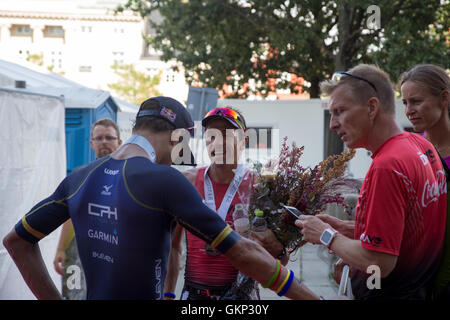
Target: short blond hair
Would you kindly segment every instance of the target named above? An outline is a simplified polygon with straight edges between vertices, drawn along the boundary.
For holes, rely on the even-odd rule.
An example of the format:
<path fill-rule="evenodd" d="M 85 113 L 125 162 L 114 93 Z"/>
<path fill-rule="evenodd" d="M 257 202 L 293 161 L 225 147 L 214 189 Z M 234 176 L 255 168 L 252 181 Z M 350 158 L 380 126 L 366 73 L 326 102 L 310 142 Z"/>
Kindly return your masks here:
<path fill-rule="evenodd" d="M 364 103 L 372 97 L 377 97 L 386 113 L 395 114 L 395 94 L 392 83 L 387 73 L 374 65 L 360 64 L 349 70 L 348 73 L 355 76 L 366 79 L 375 86 L 376 90 L 367 82 L 350 76 L 343 75 L 339 81 L 331 80 L 327 80 L 320 83 L 321 92 L 330 96 L 334 90 L 343 85 L 348 85 L 355 99 L 360 103 Z"/>

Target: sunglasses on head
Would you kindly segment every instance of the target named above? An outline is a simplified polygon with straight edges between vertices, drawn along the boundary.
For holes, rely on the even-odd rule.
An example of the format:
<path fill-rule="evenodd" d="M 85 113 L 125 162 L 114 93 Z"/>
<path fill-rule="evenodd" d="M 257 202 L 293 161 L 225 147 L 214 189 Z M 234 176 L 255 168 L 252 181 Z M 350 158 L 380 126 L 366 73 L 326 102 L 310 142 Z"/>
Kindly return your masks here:
<path fill-rule="evenodd" d="M 347 72 L 335 72 L 332 77 L 332 80 L 337 82 L 340 81 L 343 76 L 347 76 L 363 81 L 367 83 L 377 92 L 376 86 L 373 83 L 366 79 L 352 74 Z"/>
<path fill-rule="evenodd" d="M 229 108 L 215 108 L 210 111 L 205 115 L 204 119 L 205 119 L 212 116 L 217 116 L 227 118 L 233 120 L 241 129 L 245 130 L 245 125 L 244 125 L 240 115 L 235 111 Z"/>

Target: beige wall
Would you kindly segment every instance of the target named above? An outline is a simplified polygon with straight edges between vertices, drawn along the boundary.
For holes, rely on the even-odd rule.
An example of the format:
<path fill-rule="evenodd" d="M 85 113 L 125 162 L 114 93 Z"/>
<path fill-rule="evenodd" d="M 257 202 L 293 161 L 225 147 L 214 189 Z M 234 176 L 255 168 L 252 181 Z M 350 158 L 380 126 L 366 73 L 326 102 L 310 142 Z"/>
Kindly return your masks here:
<path fill-rule="evenodd" d="M 175 62 L 162 62 L 155 55 L 154 59 L 141 59 L 143 48 L 143 38 L 144 22 L 139 16 L 130 12 L 114 16 L 112 10 L 121 0 L 114 1 L 88 0 L 81 1 L 75 0 L 18 0 L 12 1 L 0 0 L 0 58 L 14 63 L 23 64 L 29 54 L 36 55 L 43 55 L 44 69 L 53 66 L 53 71 L 62 74 L 67 78 L 90 88 L 111 91 L 107 84 L 118 82 L 119 78 L 111 68 L 116 59 L 124 64 L 134 64 L 136 69 L 149 75 L 162 74 L 159 90 L 163 95 L 171 96 L 181 101 L 187 100 L 188 87 L 185 81 L 183 69 L 175 73 L 171 68 Z M 12 25 L 29 25 L 32 31 L 32 36 L 11 36 L 10 31 Z M 64 38 L 45 37 L 43 33 L 45 26 L 62 26 L 64 33 Z"/>
<path fill-rule="evenodd" d="M 288 136 L 288 143 L 294 141 L 299 145 L 305 146 L 304 153 L 302 157 L 304 166 L 314 166 L 323 159 L 324 137 L 324 109 L 328 100 L 313 99 L 307 100 L 277 101 L 255 101 L 232 99 L 218 100 L 218 106 L 233 106 L 239 109 L 243 114 L 249 127 L 260 126 L 270 126 L 275 129 L 279 129 L 278 144 L 280 147 L 283 137 Z M 371 163 L 371 159 L 367 151 L 363 149 L 358 149 L 355 157 L 350 163 L 349 170 L 355 178 L 363 178 Z M 404 108 L 400 99 L 396 99 L 396 117 L 397 121 L 402 128 L 410 126 L 408 121 L 404 114 Z M 275 143 L 272 153 L 275 156 L 279 154 L 279 150 Z"/>

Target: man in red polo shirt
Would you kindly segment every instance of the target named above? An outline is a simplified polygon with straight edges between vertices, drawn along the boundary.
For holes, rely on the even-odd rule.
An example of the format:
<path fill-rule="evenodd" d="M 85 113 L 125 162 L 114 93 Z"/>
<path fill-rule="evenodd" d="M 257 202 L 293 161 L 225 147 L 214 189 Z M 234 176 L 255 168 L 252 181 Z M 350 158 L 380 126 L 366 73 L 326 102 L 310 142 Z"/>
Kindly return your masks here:
<path fill-rule="evenodd" d="M 377 67 L 368 65 L 359 65 L 348 72 L 342 73 L 339 81 L 329 81 L 322 84 L 322 90 L 330 96 L 330 128 L 336 131 L 349 148 L 364 148 L 372 152 L 372 163 L 365 177 L 356 209 L 356 221 L 347 222 L 325 215 L 317 217 L 305 216 L 296 221 L 297 226 L 301 228 L 305 240 L 313 243 L 326 245 L 332 250 L 347 264 L 352 267 L 352 290 L 356 299 L 366 300 L 373 299 L 425 299 L 430 297 L 430 283 L 439 266 L 442 253 L 446 219 L 446 184 L 445 175 L 438 155 L 432 144 L 419 135 L 405 132 L 399 128 L 395 121 L 395 108 L 394 93 L 388 75 Z"/>

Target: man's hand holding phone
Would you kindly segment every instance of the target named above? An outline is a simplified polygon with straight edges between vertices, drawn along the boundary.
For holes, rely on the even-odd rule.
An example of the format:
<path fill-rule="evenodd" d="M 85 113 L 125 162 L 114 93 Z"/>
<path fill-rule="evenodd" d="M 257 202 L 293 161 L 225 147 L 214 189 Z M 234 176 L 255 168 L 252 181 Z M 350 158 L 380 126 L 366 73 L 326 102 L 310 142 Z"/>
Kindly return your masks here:
<path fill-rule="evenodd" d="M 303 213 L 299 210 L 296 208 L 292 206 L 283 205 L 282 207 L 291 215 L 296 219 L 298 219 L 300 215 L 303 215 Z"/>

